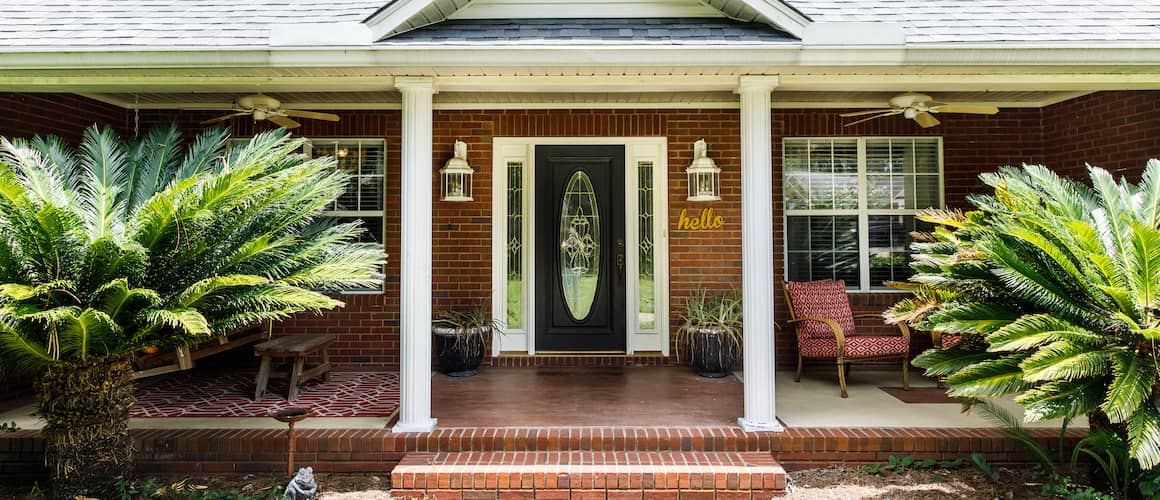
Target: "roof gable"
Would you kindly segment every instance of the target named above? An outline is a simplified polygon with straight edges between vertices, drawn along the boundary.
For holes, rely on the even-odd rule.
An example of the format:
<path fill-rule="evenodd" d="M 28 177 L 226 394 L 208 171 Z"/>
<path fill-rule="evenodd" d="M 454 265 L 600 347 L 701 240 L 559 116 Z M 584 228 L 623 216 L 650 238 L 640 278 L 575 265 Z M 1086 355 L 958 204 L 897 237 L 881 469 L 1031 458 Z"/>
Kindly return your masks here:
<path fill-rule="evenodd" d="M 376 41 L 451 19 L 591 19 L 610 18 L 627 19 L 687 18 L 726 18 L 748 23 L 759 23 L 800 38 L 809 19 L 791 6 L 779 0 L 452 0 L 393 0 L 364 21 Z"/>

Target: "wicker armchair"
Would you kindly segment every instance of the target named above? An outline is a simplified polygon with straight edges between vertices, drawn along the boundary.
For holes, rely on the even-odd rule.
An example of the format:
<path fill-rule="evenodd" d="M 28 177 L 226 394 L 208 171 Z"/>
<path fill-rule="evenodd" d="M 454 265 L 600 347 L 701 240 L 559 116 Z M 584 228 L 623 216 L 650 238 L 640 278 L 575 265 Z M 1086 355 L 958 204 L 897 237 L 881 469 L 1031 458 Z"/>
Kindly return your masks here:
<path fill-rule="evenodd" d="M 798 360 L 795 382 L 800 382 L 803 359 L 834 359 L 837 364 L 842 398 L 847 398 L 846 375 L 851 363 L 895 358 L 902 361 L 904 389 L 909 389 L 909 368 L 910 330 L 905 324 L 898 324 L 902 336 L 884 336 L 858 335 L 855 329 L 855 318 L 880 317 L 876 314 L 852 314 L 844 281 L 814 281 L 810 282 L 785 282 L 783 286 L 789 308 L 790 318 L 789 323 L 795 326 L 798 344 Z"/>

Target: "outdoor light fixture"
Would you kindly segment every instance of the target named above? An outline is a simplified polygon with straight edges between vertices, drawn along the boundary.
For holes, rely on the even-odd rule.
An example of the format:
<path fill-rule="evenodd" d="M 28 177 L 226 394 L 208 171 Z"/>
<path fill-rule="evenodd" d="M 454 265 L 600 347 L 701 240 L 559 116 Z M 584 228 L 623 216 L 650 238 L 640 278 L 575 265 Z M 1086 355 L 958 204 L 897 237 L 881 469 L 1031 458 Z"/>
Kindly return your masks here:
<path fill-rule="evenodd" d="M 686 170 L 688 181 L 688 202 L 720 201 L 720 170 L 712 159 L 707 156 L 707 142 L 703 139 L 699 139 L 694 144 L 694 160 Z"/>
<path fill-rule="evenodd" d="M 441 201 L 458 202 L 472 201 L 472 179 L 474 171 L 467 161 L 467 144 L 457 139 L 454 146 L 454 155 L 439 171 L 441 178 Z"/>

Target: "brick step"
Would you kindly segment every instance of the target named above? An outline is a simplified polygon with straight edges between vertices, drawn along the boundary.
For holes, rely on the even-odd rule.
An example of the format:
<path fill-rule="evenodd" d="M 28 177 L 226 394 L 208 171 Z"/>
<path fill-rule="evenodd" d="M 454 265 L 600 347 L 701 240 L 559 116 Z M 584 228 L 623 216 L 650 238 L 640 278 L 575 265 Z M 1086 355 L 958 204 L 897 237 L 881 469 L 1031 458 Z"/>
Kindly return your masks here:
<path fill-rule="evenodd" d="M 713 499 L 758 499 L 784 495 L 786 490 L 786 473 L 769 453 L 719 452 L 623 452 L 471 452 L 407 453 L 392 472 L 392 495 L 397 498 L 433 498 L 438 500 L 557 499 L 573 498 L 594 499 L 673 499 L 684 498 Z"/>

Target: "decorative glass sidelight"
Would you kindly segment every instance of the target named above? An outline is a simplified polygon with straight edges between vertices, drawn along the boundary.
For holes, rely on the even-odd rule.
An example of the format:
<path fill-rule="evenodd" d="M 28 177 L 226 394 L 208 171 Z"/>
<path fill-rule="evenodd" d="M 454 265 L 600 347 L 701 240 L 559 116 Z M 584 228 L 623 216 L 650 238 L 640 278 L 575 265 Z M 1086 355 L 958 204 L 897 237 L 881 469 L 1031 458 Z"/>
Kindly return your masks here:
<path fill-rule="evenodd" d="M 508 161 L 507 166 L 507 242 L 506 246 L 507 254 L 507 328 L 517 330 L 523 328 L 523 275 L 522 271 L 523 251 L 523 163 L 518 161 Z"/>
<path fill-rule="evenodd" d="M 589 177 L 584 171 L 577 171 L 569 179 L 565 186 L 560 219 L 560 253 L 559 257 L 562 292 L 570 313 L 575 320 L 582 320 L 587 318 L 596 295 L 600 271 L 600 222 L 596 194 Z"/>
<path fill-rule="evenodd" d="M 638 240 L 639 244 L 638 265 L 639 272 L 638 291 L 638 327 L 643 330 L 653 330 L 656 326 L 656 320 L 653 228 L 654 224 L 653 203 L 653 161 L 642 161 L 637 163 L 638 173 Z"/>

